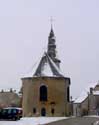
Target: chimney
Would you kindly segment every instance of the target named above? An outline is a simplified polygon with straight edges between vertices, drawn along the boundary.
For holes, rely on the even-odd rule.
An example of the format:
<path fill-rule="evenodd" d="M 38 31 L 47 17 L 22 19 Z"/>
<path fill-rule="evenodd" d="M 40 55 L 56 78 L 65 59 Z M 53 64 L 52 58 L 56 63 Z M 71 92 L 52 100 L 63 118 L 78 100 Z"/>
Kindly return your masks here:
<path fill-rule="evenodd" d="M 91 86 L 90 90 L 90 94 L 93 94 L 93 88 Z"/>

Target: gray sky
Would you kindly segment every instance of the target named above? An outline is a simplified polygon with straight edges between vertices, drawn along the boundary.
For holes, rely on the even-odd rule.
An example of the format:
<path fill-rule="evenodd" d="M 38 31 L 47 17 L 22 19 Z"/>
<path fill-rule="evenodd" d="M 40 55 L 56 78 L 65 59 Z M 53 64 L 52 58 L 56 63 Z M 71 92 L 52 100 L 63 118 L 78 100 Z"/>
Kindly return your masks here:
<path fill-rule="evenodd" d="M 67 76 L 71 77 L 71 93 L 74 97 L 78 96 L 83 89 L 91 82 L 97 82 L 99 79 L 99 68 L 98 70 L 99 64 L 99 0 L 0 0 L 0 88 L 19 88 L 21 85 L 21 81 L 20 79 L 23 74 L 29 71 L 38 59 L 43 53 L 47 46 L 47 41 L 50 30 L 50 17 L 52 16 L 54 20 L 53 27 L 56 37 L 56 41 L 58 53 L 59 58 L 62 60 L 61 67 Z"/>

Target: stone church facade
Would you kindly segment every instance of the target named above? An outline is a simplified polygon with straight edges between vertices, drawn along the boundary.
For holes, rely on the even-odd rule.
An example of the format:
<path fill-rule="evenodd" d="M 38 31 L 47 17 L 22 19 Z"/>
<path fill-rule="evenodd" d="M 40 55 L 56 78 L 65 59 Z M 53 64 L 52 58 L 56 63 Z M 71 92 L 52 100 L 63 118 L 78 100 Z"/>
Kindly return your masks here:
<path fill-rule="evenodd" d="M 55 37 L 52 26 L 51 29 L 48 39 L 48 48 L 47 50 L 38 62 L 38 63 L 34 68 L 30 74 L 25 75 L 22 79 L 23 100 L 22 103 L 23 112 L 23 116 L 27 117 L 30 116 L 69 116 L 71 112 L 70 105 L 70 78 L 66 77 L 61 73 L 60 68 L 60 63 L 61 61 L 57 58 L 56 53 L 56 42 Z"/>

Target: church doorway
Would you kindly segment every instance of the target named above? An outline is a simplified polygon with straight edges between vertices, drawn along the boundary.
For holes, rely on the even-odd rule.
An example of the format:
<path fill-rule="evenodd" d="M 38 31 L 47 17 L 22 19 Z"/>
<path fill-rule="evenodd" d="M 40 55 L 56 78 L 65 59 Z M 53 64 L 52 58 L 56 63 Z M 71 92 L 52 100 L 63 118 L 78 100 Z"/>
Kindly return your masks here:
<path fill-rule="evenodd" d="M 43 108 L 41 110 L 41 116 L 46 116 L 46 110 L 47 109 Z"/>

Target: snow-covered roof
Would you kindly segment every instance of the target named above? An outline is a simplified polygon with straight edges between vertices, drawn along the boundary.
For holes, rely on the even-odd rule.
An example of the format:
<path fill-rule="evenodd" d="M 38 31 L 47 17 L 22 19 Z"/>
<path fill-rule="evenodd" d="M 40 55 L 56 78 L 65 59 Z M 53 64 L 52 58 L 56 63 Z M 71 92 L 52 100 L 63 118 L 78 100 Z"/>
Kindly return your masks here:
<path fill-rule="evenodd" d="M 45 53 L 44 54 L 33 68 L 32 71 L 27 74 L 23 76 L 23 78 L 27 78 L 38 77 L 44 77 L 42 76 L 49 77 L 64 77 L 64 75 L 63 74 L 54 62 L 48 55 L 49 54 Z"/>
<path fill-rule="evenodd" d="M 80 95 L 74 102 L 75 103 L 80 103 L 85 100 L 88 95 L 87 92 L 83 91 Z"/>
<path fill-rule="evenodd" d="M 93 91 L 93 95 L 99 95 L 99 91 Z"/>
<path fill-rule="evenodd" d="M 39 58 L 39 59 L 28 72 L 21 76 L 21 78 L 32 78 L 39 64 L 41 60 L 41 58 Z"/>
<path fill-rule="evenodd" d="M 95 88 L 96 85 L 99 84 L 99 83 L 95 83 L 97 82 L 89 84 L 89 86 L 81 93 L 79 97 L 75 99 L 74 103 L 80 103 L 84 101 L 87 97 L 89 92 L 90 92 L 90 88 Z M 99 92 L 98 91 L 94 91 L 95 92 L 92 94 L 96 95 L 94 94 L 99 94 Z"/>

